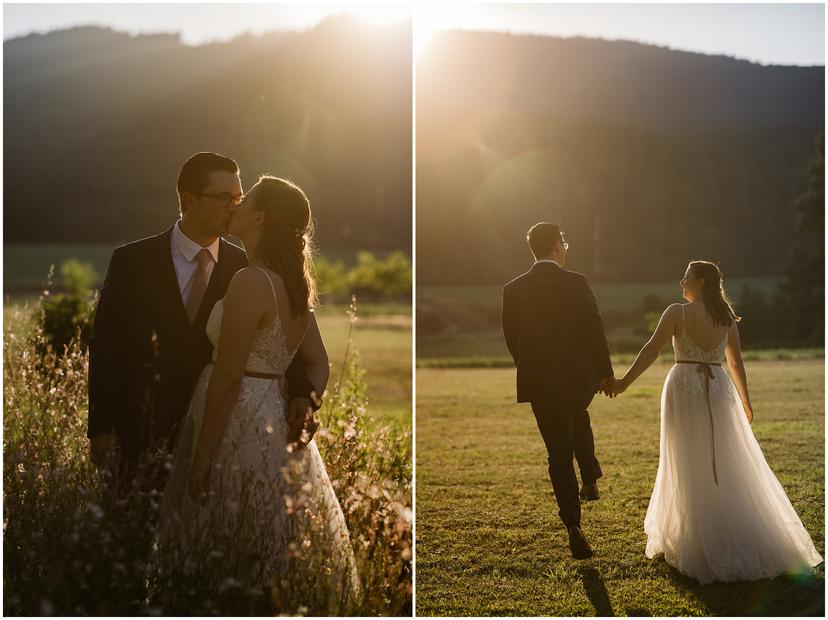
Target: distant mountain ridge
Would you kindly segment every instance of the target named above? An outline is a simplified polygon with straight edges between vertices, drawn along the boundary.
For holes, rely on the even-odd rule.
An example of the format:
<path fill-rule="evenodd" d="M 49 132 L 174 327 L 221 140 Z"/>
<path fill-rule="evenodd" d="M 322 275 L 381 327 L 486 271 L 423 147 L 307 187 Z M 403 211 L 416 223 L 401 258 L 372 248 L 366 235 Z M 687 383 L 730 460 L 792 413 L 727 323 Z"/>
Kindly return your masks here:
<path fill-rule="evenodd" d="M 376 249 L 411 248 L 411 29 L 406 23 L 375 29 L 343 16 L 328 19 L 309 31 L 240 36 L 229 42 L 187 47 L 176 34 L 132 35 L 89 26 L 15 39 L 4 43 L 4 186 L 6 242 L 109 242 L 131 239 L 162 230 L 178 217 L 174 183 L 181 163 L 196 150 L 217 150 L 239 160 L 246 188 L 265 172 L 293 178 L 309 192 L 322 244 Z"/>
<path fill-rule="evenodd" d="M 662 131 L 710 129 L 732 129 L 783 124 L 809 124 L 822 117 L 824 109 L 824 67 L 763 66 L 745 60 L 675 50 L 634 42 L 459 31 L 436 36 L 420 63 L 424 82 L 417 89 L 424 98 L 451 82 L 456 94 L 473 93 L 475 105 L 490 103 L 512 104 L 528 112 L 635 125 Z M 451 66 L 452 71 L 435 69 L 435 65 Z"/>
<path fill-rule="evenodd" d="M 577 240 L 571 253 L 571 266 L 594 277 L 617 281 L 672 278 L 691 259 L 705 256 L 721 260 L 723 268 L 741 276 L 778 275 L 794 230 L 793 214 L 787 206 L 806 186 L 806 165 L 812 156 L 814 136 L 824 130 L 824 67 L 779 67 L 628 42 L 481 32 L 449 31 L 435 36 L 417 62 L 417 185 L 418 281 L 425 283 L 502 283 L 526 267 L 528 256 L 523 236 L 530 224 L 542 219 L 558 220 Z"/>

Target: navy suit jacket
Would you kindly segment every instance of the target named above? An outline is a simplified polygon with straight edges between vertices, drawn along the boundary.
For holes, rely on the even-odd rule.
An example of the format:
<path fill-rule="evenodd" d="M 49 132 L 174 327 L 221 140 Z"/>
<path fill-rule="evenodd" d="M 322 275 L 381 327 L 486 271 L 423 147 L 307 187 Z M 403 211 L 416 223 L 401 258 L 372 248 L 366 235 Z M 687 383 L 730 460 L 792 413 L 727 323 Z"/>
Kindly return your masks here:
<path fill-rule="evenodd" d="M 585 408 L 595 394 L 602 379 L 612 376 L 613 372 L 602 320 L 595 298 L 584 275 L 560 268 L 556 263 L 538 262 L 526 273 L 506 284 L 503 289 L 502 327 L 507 346 L 517 367 L 517 402 L 539 402 L 562 398 L 574 398 L 578 406 Z"/>

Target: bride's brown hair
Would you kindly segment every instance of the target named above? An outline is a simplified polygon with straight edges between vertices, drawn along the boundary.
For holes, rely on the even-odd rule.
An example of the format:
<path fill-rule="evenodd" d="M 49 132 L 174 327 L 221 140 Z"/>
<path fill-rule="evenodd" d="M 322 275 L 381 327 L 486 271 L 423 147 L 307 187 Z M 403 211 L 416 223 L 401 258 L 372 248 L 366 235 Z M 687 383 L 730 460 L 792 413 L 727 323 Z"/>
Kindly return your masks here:
<path fill-rule="evenodd" d="M 732 302 L 725 291 L 723 285 L 723 279 L 720 269 L 716 264 L 706 261 L 690 261 L 689 266 L 694 276 L 698 279 L 703 279 L 702 295 L 706 310 L 716 325 L 729 327 L 734 321 L 738 322 L 742 319 L 735 312 Z"/>
<path fill-rule="evenodd" d="M 264 212 L 265 217 L 261 235 L 256 250 L 259 257 L 266 266 L 281 276 L 285 283 L 289 300 L 291 316 L 303 315 L 316 306 L 318 300 L 315 281 L 312 271 L 313 239 L 313 222 L 308 198 L 299 186 L 288 180 L 263 174 L 256 185 L 256 198 L 253 205 L 255 209 Z"/>

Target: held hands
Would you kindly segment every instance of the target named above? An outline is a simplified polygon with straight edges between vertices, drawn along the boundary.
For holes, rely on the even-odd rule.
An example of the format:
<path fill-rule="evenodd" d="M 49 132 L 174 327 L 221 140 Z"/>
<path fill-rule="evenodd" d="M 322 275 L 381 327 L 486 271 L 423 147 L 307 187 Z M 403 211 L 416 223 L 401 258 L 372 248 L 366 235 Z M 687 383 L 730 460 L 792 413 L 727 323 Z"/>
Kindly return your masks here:
<path fill-rule="evenodd" d="M 291 400 L 288 406 L 287 422 L 289 427 L 287 440 L 289 444 L 293 444 L 296 449 L 303 449 L 312 439 L 319 426 L 319 422 L 315 419 L 311 399 L 313 399 L 313 403 L 319 406 L 321 402 L 316 392 L 312 391 L 309 398 L 305 397 L 297 398 Z"/>
<path fill-rule="evenodd" d="M 610 398 L 613 398 L 624 392 L 628 387 L 628 383 L 623 379 L 618 379 L 613 376 L 603 379 L 599 384 L 598 391 Z"/>

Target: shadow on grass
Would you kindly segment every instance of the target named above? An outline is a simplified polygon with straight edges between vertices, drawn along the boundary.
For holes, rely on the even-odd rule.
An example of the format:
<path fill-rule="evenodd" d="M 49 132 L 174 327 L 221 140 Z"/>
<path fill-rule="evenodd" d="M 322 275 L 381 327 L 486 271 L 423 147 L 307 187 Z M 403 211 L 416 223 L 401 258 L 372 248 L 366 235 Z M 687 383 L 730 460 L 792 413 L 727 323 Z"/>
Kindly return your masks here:
<path fill-rule="evenodd" d="M 602 577 L 599 572 L 595 567 L 587 566 L 585 567 L 580 567 L 579 571 L 585 592 L 595 610 L 595 616 L 606 617 L 616 616 L 612 608 L 611 602 Z"/>
<path fill-rule="evenodd" d="M 693 593 L 709 609 L 709 615 L 718 616 L 808 616 L 825 617 L 825 607 L 824 562 L 812 570 L 806 568 L 795 573 L 788 574 L 772 579 L 766 579 L 753 582 L 745 581 L 729 583 L 715 583 L 702 585 L 670 566 L 667 574 L 677 587 Z"/>

